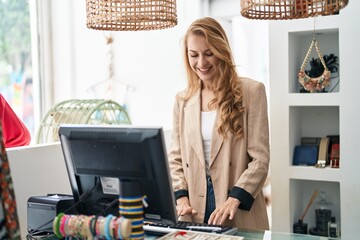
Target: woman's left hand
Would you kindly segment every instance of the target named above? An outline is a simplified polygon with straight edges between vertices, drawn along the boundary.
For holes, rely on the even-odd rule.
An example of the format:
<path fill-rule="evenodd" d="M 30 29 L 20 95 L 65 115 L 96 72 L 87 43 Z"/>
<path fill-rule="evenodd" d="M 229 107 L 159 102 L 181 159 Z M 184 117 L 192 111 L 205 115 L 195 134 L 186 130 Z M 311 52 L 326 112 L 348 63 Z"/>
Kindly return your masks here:
<path fill-rule="evenodd" d="M 231 220 L 232 220 L 240 204 L 240 202 L 238 199 L 231 197 L 229 197 L 224 204 L 216 208 L 210 216 L 209 221 L 208 219 L 208 224 L 221 225 L 223 225 L 225 221 L 227 218 Z"/>

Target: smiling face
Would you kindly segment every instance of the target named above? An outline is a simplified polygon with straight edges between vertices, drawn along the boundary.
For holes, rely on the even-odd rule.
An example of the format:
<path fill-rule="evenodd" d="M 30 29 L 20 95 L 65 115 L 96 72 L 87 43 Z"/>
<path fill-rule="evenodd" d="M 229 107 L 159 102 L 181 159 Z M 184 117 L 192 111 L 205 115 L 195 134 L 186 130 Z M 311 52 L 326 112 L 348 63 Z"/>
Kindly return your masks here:
<path fill-rule="evenodd" d="M 202 80 L 206 83 L 210 84 L 213 82 L 216 72 L 216 70 L 219 60 L 212 52 L 204 36 L 195 34 L 190 34 L 187 39 L 187 54 L 189 64 L 191 68 L 198 76 Z"/>

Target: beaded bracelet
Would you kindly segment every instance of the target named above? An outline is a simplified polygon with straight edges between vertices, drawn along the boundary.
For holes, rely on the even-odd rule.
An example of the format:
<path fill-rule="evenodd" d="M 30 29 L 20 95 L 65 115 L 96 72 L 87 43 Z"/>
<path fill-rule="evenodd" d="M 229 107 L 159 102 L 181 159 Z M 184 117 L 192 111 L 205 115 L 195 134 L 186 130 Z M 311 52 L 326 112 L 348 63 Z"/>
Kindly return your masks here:
<path fill-rule="evenodd" d="M 91 219 L 90 224 L 90 230 L 93 237 L 96 237 L 96 230 L 97 220 L 98 216 L 95 216 Z"/>
<path fill-rule="evenodd" d="M 104 225 L 104 235 L 106 239 L 107 240 L 111 240 L 110 231 L 110 223 L 112 219 L 113 215 L 109 214 L 106 218 L 104 222 L 105 222 Z"/>
<path fill-rule="evenodd" d="M 88 226 L 89 217 L 85 215 L 83 217 L 83 223 L 80 230 L 80 235 L 84 238 L 88 237 L 87 236 L 87 232 Z"/>
<path fill-rule="evenodd" d="M 79 237 L 82 238 L 80 237 L 84 237 L 86 236 L 82 235 L 82 229 L 84 224 L 85 216 L 83 215 L 78 215 L 76 218 L 76 223 L 75 221 L 76 227 L 75 236 Z"/>
<path fill-rule="evenodd" d="M 117 217 L 116 224 L 116 230 L 115 228 L 116 232 L 115 230 L 116 234 L 116 238 L 120 239 L 124 237 L 122 234 L 121 228 L 122 224 L 124 218 L 123 217 L 119 217 L 118 219 Z"/>
<path fill-rule="evenodd" d="M 93 237 L 91 230 L 91 222 L 94 217 L 92 216 L 88 216 L 86 219 L 86 221 L 83 228 L 84 228 L 84 236 L 89 240 L 91 240 Z"/>
<path fill-rule="evenodd" d="M 112 219 L 111 219 L 109 228 L 111 239 L 115 238 L 116 240 L 115 233 L 115 226 L 117 217 L 113 216 L 112 215 Z"/>
<path fill-rule="evenodd" d="M 131 235 L 132 229 L 132 222 L 134 222 L 129 219 L 125 218 L 123 218 L 120 226 L 121 230 L 121 235 L 123 238 L 127 238 Z M 142 222 L 144 221 L 142 220 L 141 220 Z"/>
<path fill-rule="evenodd" d="M 67 216 L 67 217 L 64 224 L 64 230 L 65 236 L 69 236 L 70 235 L 69 228 L 69 224 L 68 224 L 71 217 L 72 216 Z"/>
<path fill-rule="evenodd" d="M 68 222 L 68 235 L 66 236 L 75 236 L 76 234 L 76 216 L 74 215 L 70 215 L 70 218 Z"/>
<path fill-rule="evenodd" d="M 70 238 L 74 237 L 78 239 L 87 239 L 91 240 L 95 238 L 100 239 L 104 239 L 108 240 L 115 239 L 121 239 L 130 237 L 133 238 L 144 238 L 143 223 L 143 218 L 126 219 L 124 216 L 116 217 L 111 214 L 105 217 L 103 216 L 70 215 L 65 215 L 64 213 L 60 213 L 54 218 L 53 225 L 54 234 L 61 239 L 70 237 Z"/>
<path fill-rule="evenodd" d="M 105 237 L 106 235 L 105 229 L 106 221 L 106 217 L 104 217 L 101 219 L 100 226 L 100 236 Z"/>
<path fill-rule="evenodd" d="M 101 236 L 102 236 L 103 231 L 103 227 L 102 225 L 104 217 L 100 216 L 97 218 L 96 225 L 96 236 L 100 237 Z"/>
<path fill-rule="evenodd" d="M 53 229 L 54 233 L 56 236 L 57 237 L 60 239 L 62 239 L 62 235 L 60 233 L 60 222 L 61 218 L 66 214 L 63 213 L 59 213 L 55 218 L 53 224 Z"/>
<path fill-rule="evenodd" d="M 65 237 L 66 236 L 65 229 L 65 223 L 68 217 L 67 215 L 63 215 L 60 220 L 60 226 L 59 231 L 61 236 Z"/>

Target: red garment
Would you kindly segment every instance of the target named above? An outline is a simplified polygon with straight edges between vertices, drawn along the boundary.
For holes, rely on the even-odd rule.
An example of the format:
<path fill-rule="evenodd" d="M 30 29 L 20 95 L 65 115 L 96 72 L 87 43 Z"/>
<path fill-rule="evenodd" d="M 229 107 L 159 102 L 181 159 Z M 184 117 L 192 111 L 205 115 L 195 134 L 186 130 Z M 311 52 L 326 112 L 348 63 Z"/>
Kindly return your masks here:
<path fill-rule="evenodd" d="M 17 116 L 10 106 L 6 101 L 0 93 L 0 121 L 2 122 L 3 130 L 3 137 L 4 143 L 6 148 L 11 147 L 21 146 L 28 145 L 31 139 L 31 136 L 29 131 L 23 123 Z"/>

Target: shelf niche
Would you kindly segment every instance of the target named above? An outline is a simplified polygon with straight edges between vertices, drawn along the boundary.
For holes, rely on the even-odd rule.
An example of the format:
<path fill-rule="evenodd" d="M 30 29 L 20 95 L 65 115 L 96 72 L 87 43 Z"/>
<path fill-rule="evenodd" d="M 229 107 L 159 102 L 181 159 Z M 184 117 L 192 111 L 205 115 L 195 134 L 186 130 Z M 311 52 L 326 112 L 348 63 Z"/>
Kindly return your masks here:
<path fill-rule="evenodd" d="M 331 216 L 335 216 L 337 222 L 341 224 L 340 199 L 340 182 L 320 181 L 302 180 L 294 179 L 290 179 L 290 218 L 291 224 L 296 223 L 302 215 L 308 204 L 315 190 L 319 190 L 319 194 L 322 190 L 325 194 L 326 201 L 330 204 Z M 319 203 L 321 199 L 318 194 L 309 209 L 303 220 L 304 223 L 307 223 L 308 231 L 312 228 L 316 228 L 316 218 L 315 209 L 319 208 Z M 341 231 L 341 225 L 340 228 Z"/>
<path fill-rule="evenodd" d="M 322 138 L 331 135 L 339 135 L 339 106 L 290 106 L 289 111 L 289 165 L 292 166 L 293 160 L 294 147 L 301 144 L 301 137 L 317 137 Z"/>
<path fill-rule="evenodd" d="M 299 32 L 289 32 L 289 82 L 289 93 L 299 93 L 302 87 L 299 82 L 297 76 L 304 59 L 312 41 L 314 35 L 314 31 L 303 31 Z M 324 89 L 328 93 L 332 92 L 333 93 L 340 92 L 340 67 L 339 44 L 339 29 L 323 29 L 321 30 L 316 30 L 316 37 L 320 51 L 322 55 L 326 55 L 333 54 L 338 57 L 338 73 L 331 73 L 330 85 Z M 311 70 L 310 61 L 314 58 L 319 58 L 314 45 L 304 70 Z"/>

